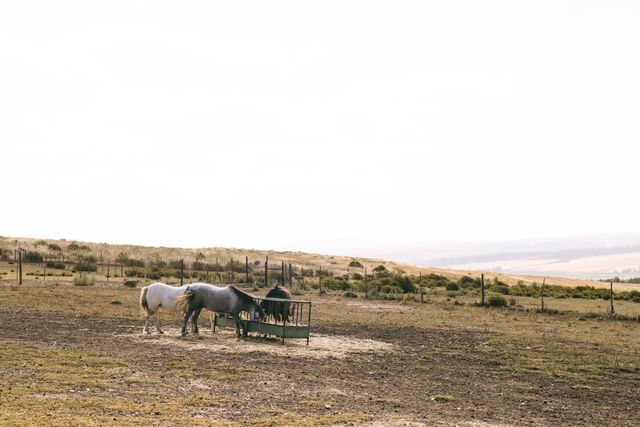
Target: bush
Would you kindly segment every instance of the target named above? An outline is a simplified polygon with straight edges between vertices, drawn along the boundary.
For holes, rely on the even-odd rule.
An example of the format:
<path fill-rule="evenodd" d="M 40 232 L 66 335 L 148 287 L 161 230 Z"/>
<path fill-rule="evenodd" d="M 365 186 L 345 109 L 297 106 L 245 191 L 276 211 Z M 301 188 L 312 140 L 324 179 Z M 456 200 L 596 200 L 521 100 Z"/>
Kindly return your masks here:
<path fill-rule="evenodd" d="M 65 264 L 61 262 L 55 261 L 48 261 L 47 260 L 46 265 L 47 268 L 56 269 L 62 270 L 65 269 Z"/>
<path fill-rule="evenodd" d="M 363 266 L 361 263 L 356 260 L 352 260 L 349 264 L 349 267 L 360 268 L 364 267 Z"/>
<path fill-rule="evenodd" d="M 415 292 L 416 288 L 413 283 L 411 279 L 408 277 L 404 276 L 397 279 L 397 285 L 401 288 L 404 293 L 410 293 Z"/>
<path fill-rule="evenodd" d="M 451 282 L 446 285 L 446 290 L 449 291 L 457 291 L 460 289 L 457 283 L 453 282 Z"/>
<path fill-rule="evenodd" d="M 348 291 L 343 294 L 345 298 L 356 298 L 358 297 L 356 293 L 349 291 Z"/>
<path fill-rule="evenodd" d="M 502 307 L 507 305 L 507 300 L 501 295 L 490 295 L 488 299 L 488 305 L 492 307 Z"/>
<path fill-rule="evenodd" d="M 33 251 L 27 251 L 25 254 L 24 258 L 24 262 L 29 263 L 42 263 L 43 261 L 43 257 L 40 253 Z"/>
<path fill-rule="evenodd" d="M 350 286 L 349 282 L 343 278 L 327 278 L 322 280 L 322 285 L 323 289 L 332 290 L 349 290 Z"/>
<path fill-rule="evenodd" d="M 502 284 L 495 284 L 490 287 L 489 286 L 489 291 L 502 294 L 504 295 L 508 295 L 510 291 L 508 285 Z"/>
<path fill-rule="evenodd" d="M 143 278 L 145 277 L 144 271 L 137 269 L 129 269 L 124 271 L 124 274 L 126 277 Z"/>
<path fill-rule="evenodd" d="M 80 261 L 82 262 L 79 262 L 75 265 L 74 270 L 80 272 L 96 272 L 97 270 L 97 265 L 92 263 L 84 262 Z"/>
<path fill-rule="evenodd" d="M 92 286 L 96 283 L 94 279 L 83 274 L 79 274 L 81 275 L 74 277 L 73 284 L 76 286 Z"/>
<path fill-rule="evenodd" d="M 392 285 L 384 285 L 380 287 L 380 293 L 387 294 L 399 294 L 403 293 L 403 289 L 398 286 Z"/>

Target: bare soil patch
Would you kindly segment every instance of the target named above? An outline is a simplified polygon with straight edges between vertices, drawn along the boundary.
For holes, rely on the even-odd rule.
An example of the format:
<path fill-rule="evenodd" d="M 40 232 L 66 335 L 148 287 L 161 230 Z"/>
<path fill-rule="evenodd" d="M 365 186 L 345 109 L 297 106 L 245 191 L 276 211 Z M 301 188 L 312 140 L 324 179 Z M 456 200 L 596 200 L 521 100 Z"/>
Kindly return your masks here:
<path fill-rule="evenodd" d="M 243 338 L 237 338 L 234 332 L 229 330 L 217 331 L 215 335 L 205 332 L 196 337 L 192 336 L 180 337 L 180 330 L 176 328 L 167 328 L 164 335 L 157 335 L 133 334 L 125 335 L 134 340 L 147 342 L 158 345 L 179 347 L 188 350 L 205 350 L 216 354 L 237 353 L 243 354 L 260 352 L 265 353 L 278 357 L 288 357 L 318 359 L 334 358 L 341 359 L 354 354 L 370 354 L 388 352 L 393 350 L 393 344 L 376 340 L 336 335 L 318 334 L 312 334 L 309 346 L 304 339 L 287 339 L 283 345 L 280 339 L 254 336 Z"/>

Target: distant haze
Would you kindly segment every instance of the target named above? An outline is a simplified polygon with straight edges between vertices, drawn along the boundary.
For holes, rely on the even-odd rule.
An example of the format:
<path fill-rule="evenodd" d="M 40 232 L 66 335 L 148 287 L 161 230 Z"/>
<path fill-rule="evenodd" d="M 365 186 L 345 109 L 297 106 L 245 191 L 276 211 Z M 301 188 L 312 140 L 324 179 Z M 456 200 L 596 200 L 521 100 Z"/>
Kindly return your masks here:
<path fill-rule="evenodd" d="M 117 1 L 103 2 L 64 1 L 2 2 L 0 7 L 0 139 L 2 146 L 2 235 L 188 247 L 237 247 L 376 256 L 445 265 L 454 256 L 458 267 L 514 268 L 513 259 L 458 259 L 462 256 L 502 253 L 513 241 L 531 269 L 540 257 L 531 253 L 576 249 L 571 236 L 640 234 L 638 185 L 640 133 L 640 3 L 627 1 L 445 2 L 395 1 L 151 2 Z M 606 263 L 606 269 L 635 266 L 635 258 Z M 536 244 L 566 240 L 562 247 Z"/>

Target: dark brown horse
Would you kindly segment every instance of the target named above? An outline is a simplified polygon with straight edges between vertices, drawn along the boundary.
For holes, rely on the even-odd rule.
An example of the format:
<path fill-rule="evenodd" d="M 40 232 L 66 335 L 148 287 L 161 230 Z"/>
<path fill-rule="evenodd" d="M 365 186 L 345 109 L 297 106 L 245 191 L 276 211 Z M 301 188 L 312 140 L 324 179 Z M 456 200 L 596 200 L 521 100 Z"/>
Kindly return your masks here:
<path fill-rule="evenodd" d="M 272 316 L 276 322 L 287 321 L 293 316 L 292 308 L 290 303 L 281 301 L 273 301 L 265 300 L 261 302 L 262 308 L 267 319 Z M 279 285 L 269 290 L 265 297 L 269 298 L 288 299 L 292 299 L 292 295 L 289 290 Z"/>

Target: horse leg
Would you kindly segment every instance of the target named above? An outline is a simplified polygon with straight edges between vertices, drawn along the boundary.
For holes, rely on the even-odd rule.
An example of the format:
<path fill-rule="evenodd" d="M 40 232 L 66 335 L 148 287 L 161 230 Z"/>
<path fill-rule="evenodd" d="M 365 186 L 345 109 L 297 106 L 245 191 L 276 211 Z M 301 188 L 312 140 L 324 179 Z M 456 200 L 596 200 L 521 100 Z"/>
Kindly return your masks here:
<path fill-rule="evenodd" d="M 236 334 L 238 338 L 241 336 L 240 327 L 240 319 L 238 315 L 236 315 L 235 317 L 234 315 L 236 330 Z"/>
<path fill-rule="evenodd" d="M 213 312 L 211 312 L 210 316 L 211 328 L 212 334 L 216 333 L 215 332 L 215 313 Z"/>
<path fill-rule="evenodd" d="M 143 333 L 148 334 L 150 334 L 149 327 L 149 313 L 145 314 L 143 330 Z"/>
<path fill-rule="evenodd" d="M 181 336 L 185 337 L 186 335 L 186 330 L 188 321 L 190 317 L 193 312 L 193 309 L 190 307 L 189 306 L 183 318 L 183 323 L 181 331 Z"/>
<path fill-rule="evenodd" d="M 192 334 L 194 335 L 198 335 L 198 330 L 197 321 L 201 312 L 202 308 L 199 308 L 195 310 L 191 320 L 192 324 Z"/>
<path fill-rule="evenodd" d="M 161 311 L 159 310 L 157 311 L 156 312 L 156 332 L 157 330 L 159 334 L 164 334 L 164 332 L 161 328 L 160 330 L 160 318 L 158 316 L 158 311 Z"/>

